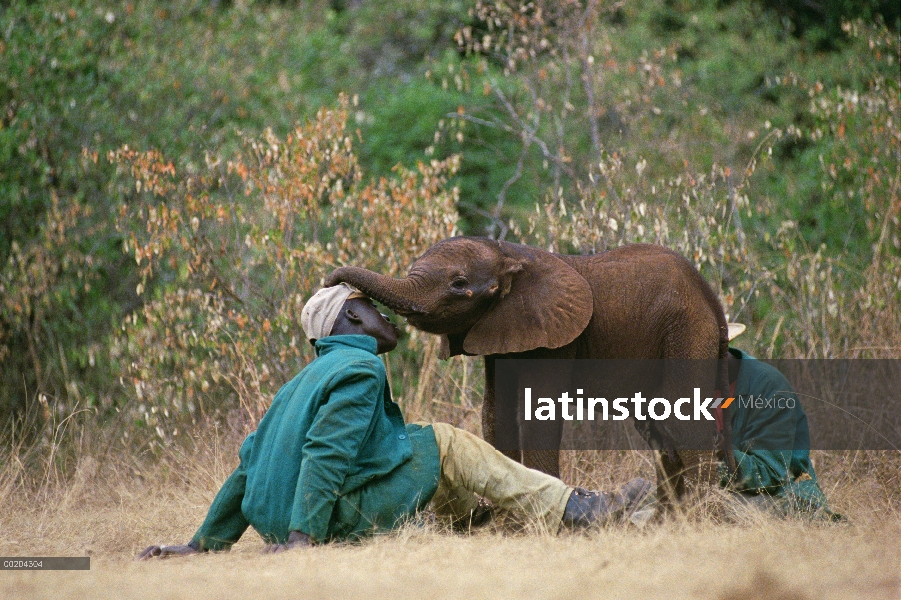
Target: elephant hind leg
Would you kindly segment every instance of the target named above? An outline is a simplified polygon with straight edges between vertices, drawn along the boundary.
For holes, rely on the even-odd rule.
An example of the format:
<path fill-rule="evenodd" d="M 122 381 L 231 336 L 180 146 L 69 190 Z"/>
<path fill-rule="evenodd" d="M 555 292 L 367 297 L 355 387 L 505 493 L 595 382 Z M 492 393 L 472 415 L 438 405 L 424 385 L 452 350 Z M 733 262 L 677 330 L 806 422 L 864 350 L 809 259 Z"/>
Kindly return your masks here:
<path fill-rule="evenodd" d="M 668 448 L 658 460 L 658 487 L 671 503 L 682 500 L 687 494 L 703 493 L 707 487 L 716 484 L 714 456 L 712 449 L 717 447 L 717 430 L 713 423 L 690 421 L 672 421 L 667 424 L 665 434 L 657 437 L 662 438 L 664 448 Z M 661 384 L 660 393 L 663 398 L 675 398 L 687 395 L 689 391 L 683 387 L 686 380 L 699 387 L 704 395 L 711 395 L 717 389 L 723 363 L 720 359 L 721 343 L 718 337 L 716 319 L 708 319 L 702 326 L 698 326 L 696 337 L 673 337 L 667 341 L 665 358 L 674 360 L 667 365 Z M 712 450 L 693 450 L 707 448 Z"/>
<path fill-rule="evenodd" d="M 660 503 L 664 511 L 668 511 L 675 507 L 678 502 L 692 498 L 696 499 L 704 498 L 706 493 L 717 484 L 718 476 L 714 452 L 702 450 L 684 450 L 678 453 L 672 454 L 665 451 L 654 451 L 656 465 L 657 483 L 657 492 Z M 675 460 L 671 460 L 671 456 L 675 456 Z"/>

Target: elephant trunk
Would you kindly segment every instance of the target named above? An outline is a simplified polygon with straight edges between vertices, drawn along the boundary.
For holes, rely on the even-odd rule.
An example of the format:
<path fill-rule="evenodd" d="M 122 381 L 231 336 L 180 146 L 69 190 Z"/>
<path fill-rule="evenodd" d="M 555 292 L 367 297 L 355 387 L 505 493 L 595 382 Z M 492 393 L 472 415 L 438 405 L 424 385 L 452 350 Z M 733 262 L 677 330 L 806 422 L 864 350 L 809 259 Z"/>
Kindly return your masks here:
<path fill-rule="evenodd" d="M 332 286 L 344 282 L 358 289 L 371 298 L 381 303 L 400 314 L 422 313 L 425 309 L 414 300 L 419 296 L 421 287 L 417 281 L 411 277 L 401 278 L 394 278 L 383 275 L 362 268 L 346 266 L 336 269 L 326 278 L 325 285 Z"/>

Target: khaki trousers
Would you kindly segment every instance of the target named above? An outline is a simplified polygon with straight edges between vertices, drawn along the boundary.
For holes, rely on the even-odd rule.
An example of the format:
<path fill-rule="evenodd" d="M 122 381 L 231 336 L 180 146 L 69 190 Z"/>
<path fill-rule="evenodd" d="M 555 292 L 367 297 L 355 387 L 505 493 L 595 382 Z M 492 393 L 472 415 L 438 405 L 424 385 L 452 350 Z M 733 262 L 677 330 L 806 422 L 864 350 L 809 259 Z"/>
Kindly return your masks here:
<path fill-rule="evenodd" d="M 510 459 L 481 439 L 463 430 L 444 423 L 432 423 L 439 452 L 441 473 L 438 488 L 430 504 L 438 516 L 457 520 L 466 518 L 478 503 L 477 495 L 485 497 L 500 508 L 524 514 L 545 531 L 553 535 L 559 531 L 565 507 L 573 489 L 554 477 L 526 467 Z"/>

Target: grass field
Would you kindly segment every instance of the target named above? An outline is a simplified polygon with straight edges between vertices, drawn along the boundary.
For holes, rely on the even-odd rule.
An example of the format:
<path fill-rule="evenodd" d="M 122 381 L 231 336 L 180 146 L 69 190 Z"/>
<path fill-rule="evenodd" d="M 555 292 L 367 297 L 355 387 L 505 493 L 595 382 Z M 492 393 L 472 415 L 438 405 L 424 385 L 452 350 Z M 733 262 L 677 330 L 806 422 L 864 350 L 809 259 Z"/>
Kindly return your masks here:
<path fill-rule="evenodd" d="M 92 556 L 91 571 L 0 572 L 0 598 L 118 598 L 122 597 L 211 598 L 240 597 L 279 598 L 386 598 L 404 595 L 433 598 L 683 598 L 740 599 L 901 598 L 901 496 L 898 483 L 901 462 L 895 453 L 814 453 L 821 480 L 833 507 L 849 517 L 849 524 L 830 525 L 784 520 L 752 512 L 731 520 L 716 519 L 699 504 L 663 523 L 643 527 L 619 526 L 582 535 L 527 534 L 495 526 L 470 535 L 451 534 L 435 525 L 412 527 L 356 545 L 336 545 L 263 556 L 261 538 L 250 530 L 230 553 L 145 562 L 132 559 L 147 544 L 186 542 L 200 523 L 213 496 L 233 466 L 239 438 L 223 435 L 203 440 L 192 452 L 175 451 L 144 466 L 127 455 L 82 460 L 76 473 L 65 482 L 47 478 L 27 486 L 12 460 L 0 471 L 0 556 Z M 602 488 L 621 483 L 635 474 L 652 475 L 651 465 L 645 452 L 567 452 L 564 478 Z"/>
<path fill-rule="evenodd" d="M 255 544 L 244 544 L 229 554 L 144 563 L 131 561 L 129 553 L 99 552 L 89 572 L 5 572 L 0 579 L 0 595 L 9 598 L 42 597 L 107 598 L 159 596 L 169 598 L 314 598 L 318 597 L 383 598 L 404 596 L 438 598 L 730 598 L 739 599 L 898 598 L 901 591 L 898 572 L 899 528 L 896 523 L 878 529 L 853 527 L 831 530 L 773 523 L 758 527 L 664 527 L 649 532 L 607 531 L 594 535 L 556 538 L 502 537 L 494 535 L 455 537 L 426 532 L 388 537 L 356 547 L 331 547 L 272 556 L 260 555 Z M 115 519 L 115 510 L 94 518 Z"/>

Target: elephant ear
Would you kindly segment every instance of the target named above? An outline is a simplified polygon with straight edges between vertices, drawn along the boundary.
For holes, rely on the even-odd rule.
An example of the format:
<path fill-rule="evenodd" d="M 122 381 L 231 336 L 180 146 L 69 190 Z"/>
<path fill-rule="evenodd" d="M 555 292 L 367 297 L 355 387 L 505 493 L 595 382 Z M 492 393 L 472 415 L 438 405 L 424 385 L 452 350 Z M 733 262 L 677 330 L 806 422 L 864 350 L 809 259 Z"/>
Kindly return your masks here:
<path fill-rule="evenodd" d="M 593 314 L 593 295 L 589 284 L 580 274 L 553 254 L 530 247 L 499 241 L 500 248 L 507 258 L 509 279 L 503 282 L 503 290 L 508 290 L 496 303 L 469 331 L 463 343 L 463 350 L 469 354 L 483 355 L 522 352 L 538 348 L 558 348 L 571 342 L 586 328 Z"/>

